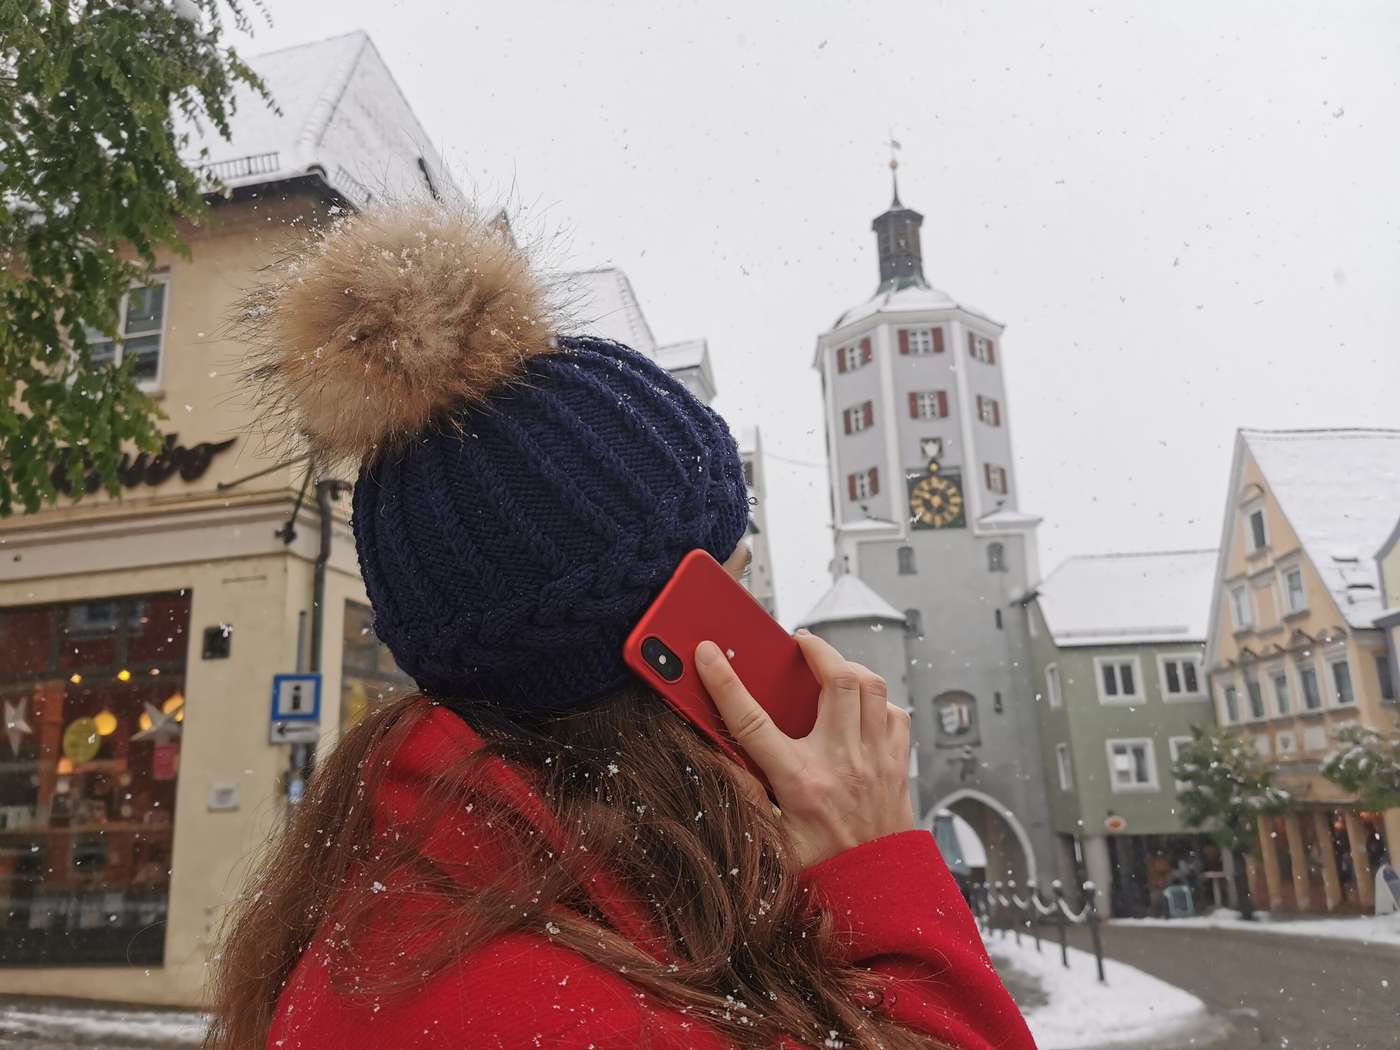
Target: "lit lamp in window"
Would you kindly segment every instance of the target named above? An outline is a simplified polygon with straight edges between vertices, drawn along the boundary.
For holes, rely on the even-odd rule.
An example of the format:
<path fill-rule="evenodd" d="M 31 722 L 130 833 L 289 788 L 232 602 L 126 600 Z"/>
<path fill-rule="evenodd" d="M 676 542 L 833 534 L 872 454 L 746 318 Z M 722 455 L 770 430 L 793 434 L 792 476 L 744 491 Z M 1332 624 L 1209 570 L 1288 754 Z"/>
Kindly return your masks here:
<path fill-rule="evenodd" d="M 183 722 L 184 708 L 185 701 L 183 696 L 180 692 L 176 692 L 166 699 L 162 705 L 162 711 L 176 722 Z"/>
<path fill-rule="evenodd" d="M 129 669 L 123 668 L 117 674 L 117 679 L 122 682 L 127 682 L 131 680 L 132 675 Z"/>
<path fill-rule="evenodd" d="M 94 722 L 100 735 L 105 737 L 114 733 L 118 727 L 118 721 L 116 717 L 111 711 L 104 709 L 94 716 Z"/>

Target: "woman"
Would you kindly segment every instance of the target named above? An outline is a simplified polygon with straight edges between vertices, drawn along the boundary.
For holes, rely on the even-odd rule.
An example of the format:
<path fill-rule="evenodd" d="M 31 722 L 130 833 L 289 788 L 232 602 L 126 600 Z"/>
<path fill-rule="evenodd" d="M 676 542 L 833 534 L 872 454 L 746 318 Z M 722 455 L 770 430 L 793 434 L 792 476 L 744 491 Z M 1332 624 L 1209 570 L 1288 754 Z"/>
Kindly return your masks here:
<path fill-rule="evenodd" d="M 210 1048 L 475 1047 L 717 1048 L 786 1046 L 1032 1048 L 1022 1020 L 990 966 L 971 918 L 928 833 L 914 830 L 906 777 L 910 720 L 886 701 L 884 682 L 808 633 L 797 639 L 822 686 L 817 726 L 805 740 L 788 739 L 769 721 L 712 642 L 696 650 L 696 666 L 734 736 L 770 778 L 776 800 L 629 674 L 620 657 L 625 636 L 688 550 L 705 548 L 737 576 L 746 562 L 747 497 L 737 450 L 724 422 L 648 359 L 608 340 L 560 337 L 549 294 L 510 238 L 472 214 L 421 206 L 348 219 L 276 267 L 244 311 L 263 350 L 252 372 L 272 413 L 289 421 L 319 461 L 356 464 L 353 530 L 378 634 L 423 692 L 376 709 L 341 740 L 232 915 L 217 969 Z"/>

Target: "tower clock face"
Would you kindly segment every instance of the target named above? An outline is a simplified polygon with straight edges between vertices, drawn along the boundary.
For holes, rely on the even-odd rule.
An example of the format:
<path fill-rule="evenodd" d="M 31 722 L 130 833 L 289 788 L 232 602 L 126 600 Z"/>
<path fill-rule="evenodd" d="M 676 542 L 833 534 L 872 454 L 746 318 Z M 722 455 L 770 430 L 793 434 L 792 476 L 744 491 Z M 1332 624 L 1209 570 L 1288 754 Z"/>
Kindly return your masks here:
<path fill-rule="evenodd" d="M 912 527 L 919 529 L 936 529 L 965 527 L 965 511 L 959 476 L 955 473 L 943 471 L 936 462 L 930 463 L 928 474 L 911 476 L 909 491 L 910 517 Z"/>

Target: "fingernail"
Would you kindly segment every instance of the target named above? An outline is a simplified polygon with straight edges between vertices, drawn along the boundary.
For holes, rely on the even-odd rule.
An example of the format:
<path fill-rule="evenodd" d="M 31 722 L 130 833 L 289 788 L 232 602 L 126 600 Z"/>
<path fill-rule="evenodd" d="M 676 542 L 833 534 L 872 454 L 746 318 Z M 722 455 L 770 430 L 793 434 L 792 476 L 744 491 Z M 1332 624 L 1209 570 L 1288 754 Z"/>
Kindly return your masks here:
<path fill-rule="evenodd" d="M 717 662 L 721 655 L 720 651 L 717 645 L 711 641 L 702 641 L 697 648 L 696 653 L 696 659 L 698 664 L 713 664 Z"/>
<path fill-rule="evenodd" d="M 798 628 L 795 632 L 795 636 L 810 636 L 811 632 L 805 628 Z"/>

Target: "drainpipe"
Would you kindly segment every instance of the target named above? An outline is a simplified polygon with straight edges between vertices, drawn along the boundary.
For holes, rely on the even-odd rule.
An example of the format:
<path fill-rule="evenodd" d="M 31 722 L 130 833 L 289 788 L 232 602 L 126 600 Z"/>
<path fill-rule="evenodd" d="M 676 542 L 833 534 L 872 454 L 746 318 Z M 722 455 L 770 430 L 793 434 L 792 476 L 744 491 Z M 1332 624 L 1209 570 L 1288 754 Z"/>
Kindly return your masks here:
<path fill-rule="evenodd" d="M 349 493 L 352 487 L 350 483 L 336 479 L 327 479 L 316 482 L 316 495 L 320 520 L 320 542 L 314 566 L 313 598 L 309 671 L 319 673 L 322 669 L 322 648 L 324 628 L 324 609 L 326 574 L 331 550 L 333 531 L 333 517 L 331 504 L 343 493 Z"/>
<path fill-rule="evenodd" d="M 337 479 L 326 479 L 316 482 L 316 496 L 319 513 L 319 548 L 314 564 L 310 651 L 308 655 L 308 671 L 319 674 L 323 669 L 322 653 L 324 630 L 324 611 L 327 569 L 333 538 L 333 518 L 332 505 L 342 494 L 351 492 L 351 483 Z M 290 748 L 287 799 L 290 808 L 300 801 L 312 771 L 315 748 L 308 744 L 295 744 Z"/>

